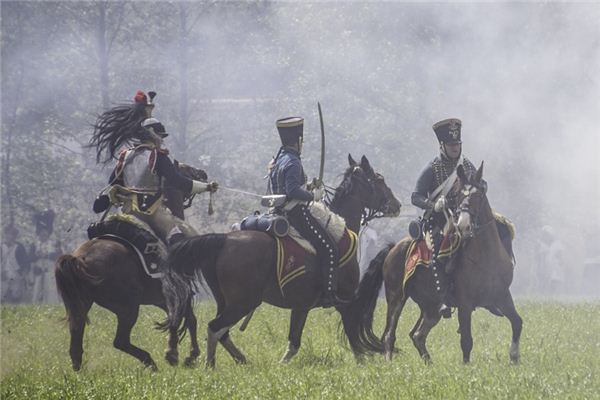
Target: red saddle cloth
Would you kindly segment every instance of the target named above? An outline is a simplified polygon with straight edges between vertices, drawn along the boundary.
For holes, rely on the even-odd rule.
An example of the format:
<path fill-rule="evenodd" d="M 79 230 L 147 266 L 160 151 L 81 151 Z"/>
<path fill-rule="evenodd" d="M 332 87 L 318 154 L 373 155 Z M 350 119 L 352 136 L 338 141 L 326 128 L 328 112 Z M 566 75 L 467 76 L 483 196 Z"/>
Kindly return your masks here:
<path fill-rule="evenodd" d="M 419 266 L 428 267 L 431 261 L 432 253 L 430 249 L 428 248 L 424 239 L 417 240 L 413 240 L 409 246 L 405 263 L 405 271 L 403 283 L 403 287 L 405 286 L 409 279 L 414 273 L 418 265 Z M 457 235 L 447 234 L 442 241 L 441 248 L 438 257 L 440 261 L 451 257 L 458 249 L 460 245 L 460 239 Z"/>
<path fill-rule="evenodd" d="M 316 263 L 316 256 L 308 252 L 293 239 L 289 235 L 282 238 L 276 236 L 277 256 L 276 261 L 278 282 L 282 293 L 285 286 L 294 279 L 306 273 L 306 266 L 310 264 Z M 344 267 L 348 262 L 356 253 L 358 240 L 356 233 L 346 228 L 342 237 L 338 243 L 338 247 L 340 256 L 338 267 Z"/>

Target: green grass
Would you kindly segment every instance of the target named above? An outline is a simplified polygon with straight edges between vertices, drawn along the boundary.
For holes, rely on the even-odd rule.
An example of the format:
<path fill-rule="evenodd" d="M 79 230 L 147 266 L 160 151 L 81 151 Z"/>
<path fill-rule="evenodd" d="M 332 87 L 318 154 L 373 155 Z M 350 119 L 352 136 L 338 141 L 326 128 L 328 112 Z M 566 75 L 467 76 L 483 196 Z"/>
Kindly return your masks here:
<path fill-rule="evenodd" d="M 311 312 L 304 331 L 302 348 L 294 360 L 286 366 L 278 363 L 287 345 L 289 312 L 265 305 L 256 312 L 246 332 L 232 331 L 232 338 L 249 359 L 249 365 L 237 366 L 220 346 L 217 353 L 217 367 L 214 371 L 204 370 L 202 358 L 197 368 L 169 367 L 162 357 L 167 344 L 165 335 L 153 329 L 153 322 L 165 316 L 160 310 L 150 307 L 143 308 L 131 340 L 152 354 L 160 369 L 156 374 L 144 369 L 137 360 L 111 347 L 117 323 L 114 315 L 96 306 L 92 308 L 84 342 L 84 366 L 79 373 L 72 372 L 68 352 L 68 333 L 62 306 L 1 306 L 1 399 L 8 399 L 271 399 L 275 398 L 404 399 L 600 399 L 600 304 L 576 304 L 522 303 L 516 305 L 524 320 L 524 328 L 521 343 L 521 364 L 509 366 L 510 325 L 505 318 L 497 318 L 485 311 L 475 311 L 473 321 L 474 348 L 471 365 L 462 365 L 456 317 L 442 322 L 430 333 L 428 345 L 435 364 L 427 367 L 419 358 L 407 335 L 418 314 L 412 302 L 405 310 L 397 332 L 399 353 L 390 364 L 380 356 L 371 357 L 361 364 L 356 363 L 352 354 L 338 339 L 339 316 L 334 311 L 318 310 Z M 207 302 L 196 306 L 203 358 L 206 324 L 214 314 L 215 306 Z M 380 303 L 377 310 L 376 331 L 381 334 L 386 303 Z M 180 348 L 180 359 L 184 358 L 190 346 L 186 337 Z"/>

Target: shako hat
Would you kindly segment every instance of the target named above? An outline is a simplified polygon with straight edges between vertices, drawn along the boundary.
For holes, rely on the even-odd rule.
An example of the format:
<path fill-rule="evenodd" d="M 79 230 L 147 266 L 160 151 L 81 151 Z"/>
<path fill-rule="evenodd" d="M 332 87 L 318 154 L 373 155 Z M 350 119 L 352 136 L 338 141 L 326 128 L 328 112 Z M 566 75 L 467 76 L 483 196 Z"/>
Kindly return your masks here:
<path fill-rule="evenodd" d="M 53 224 L 55 216 L 54 210 L 48 209 L 36 213 L 33 217 L 36 227 L 36 232 L 38 232 L 43 228 L 47 229 L 51 234 L 53 230 Z"/>
<path fill-rule="evenodd" d="M 283 145 L 293 145 L 298 143 L 298 139 L 303 136 L 303 125 L 304 119 L 300 117 L 286 117 L 276 121 L 276 126 Z"/>
<path fill-rule="evenodd" d="M 462 123 L 460 119 L 454 118 L 450 118 L 438 122 L 433 125 L 433 129 L 436 135 L 439 142 L 443 144 L 452 144 L 461 143 L 461 127 Z"/>
<path fill-rule="evenodd" d="M 167 137 L 168 135 L 164 126 L 160 121 L 155 118 L 146 118 L 141 124 L 142 127 L 148 130 L 150 130 L 155 134 L 163 138 Z"/>

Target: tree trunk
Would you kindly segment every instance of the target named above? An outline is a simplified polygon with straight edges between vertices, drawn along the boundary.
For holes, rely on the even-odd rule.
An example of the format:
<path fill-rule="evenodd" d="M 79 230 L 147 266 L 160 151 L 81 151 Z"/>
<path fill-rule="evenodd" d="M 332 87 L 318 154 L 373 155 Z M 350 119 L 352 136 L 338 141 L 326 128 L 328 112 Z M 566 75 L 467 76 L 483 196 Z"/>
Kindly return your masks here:
<path fill-rule="evenodd" d="M 110 104 L 109 97 L 109 73 L 108 69 L 109 61 L 109 50 L 107 44 L 107 24 L 106 20 L 107 8 L 107 3 L 101 2 L 97 4 L 98 10 L 97 29 L 96 33 L 98 58 L 99 62 L 100 82 L 100 88 L 102 100 L 102 105 L 104 110 L 108 109 Z"/>

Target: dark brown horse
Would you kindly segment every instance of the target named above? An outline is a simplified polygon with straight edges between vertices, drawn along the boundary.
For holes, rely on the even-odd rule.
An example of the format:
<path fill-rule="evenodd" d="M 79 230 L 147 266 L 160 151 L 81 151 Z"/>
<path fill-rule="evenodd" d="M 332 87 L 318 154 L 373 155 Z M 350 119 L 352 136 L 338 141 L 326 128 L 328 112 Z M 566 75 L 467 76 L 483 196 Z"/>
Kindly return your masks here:
<path fill-rule="evenodd" d="M 230 328 L 264 301 L 275 306 L 292 310 L 291 317 L 288 349 L 282 361 L 289 361 L 297 352 L 300 346 L 302 332 L 309 311 L 319 305 L 322 292 L 321 279 L 316 271 L 309 271 L 287 284 L 285 297 L 280 289 L 276 272 L 276 240 L 266 233 L 254 231 L 239 231 L 226 234 L 209 234 L 188 239 L 174 245 L 169 256 L 169 263 L 172 273 L 165 275 L 163 286 L 169 307 L 169 322 L 171 329 L 178 328 L 187 306 L 189 284 L 181 284 L 181 279 L 190 280 L 199 271 L 211 290 L 217 302 L 217 317 L 208 323 L 207 366 L 214 366 L 216 346 L 218 340 L 237 362 L 244 363 L 246 359 L 233 343 L 229 335 Z M 380 174 L 375 173 L 364 155 L 358 165 L 349 154 L 349 167 L 330 204 L 330 209 L 344 218 L 347 227 L 358 233 L 362 216 L 366 209 L 381 216 L 395 216 L 399 214 L 400 204 Z M 359 281 L 359 268 L 355 257 L 338 272 L 338 297 L 352 300 Z M 357 316 L 349 307 L 338 307 L 349 342 L 355 353 L 361 353 L 360 344 L 357 339 Z"/>
<path fill-rule="evenodd" d="M 55 271 L 57 287 L 65 305 L 70 330 L 70 356 L 74 370 L 80 370 L 82 362 L 84 331 L 88 313 L 93 302 L 115 313 L 118 321 L 114 347 L 138 359 L 146 366 L 156 369 L 156 364 L 149 353 L 131 343 L 130 335 L 138 317 L 140 305 L 154 305 L 166 311 L 166 303 L 162 291 L 160 279 L 152 278 L 146 274 L 135 252 L 122 243 L 112 240 L 97 238 L 85 242 L 71 254 L 61 256 L 57 261 Z M 186 364 L 192 364 L 199 354 L 197 338 L 197 322 L 191 306 L 186 311 L 184 328 L 189 331 L 191 343 L 190 355 L 186 360 Z M 184 217 L 183 194 L 172 188 L 166 188 L 167 204 L 174 215 Z M 177 363 L 178 356 L 177 349 L 178 339 L 177 332 L 171 331 L 166 359 L 172 365 Z M 178 167 L 182 173 L 193 179 L 206 181 L 206 173 L 181 163 Z M 191 295 L 186 301 L 191 305 Z"/>
<path fill-rule="evenodd" d="M 452 261 L 455 305 L 458 309 L 459 329 L 464 362 L 469 363 L 473 343 L 471 331 L 471 316 L 476 306 L 498 310 L 509 319 L 512 329 L 512 343 L 510 349 L 510 361 L 516 363 L 519 359 L 519 342 L 522 326 L 522 320 L 515 308 L 509 288 L 513 277 L 513 260 L 500 238 L 493 213 L 481 184 L 483 162 L 475 175 L 468 178 L 462 168 L 458 169 L 459 181 L 452 190 L 458 190 L 459 215 L 457 228 L 463 237 L 463 244 Z M 403 289 L 404 267 L 408 249 L 412 239 L 406 238 L 395 245 L 383 250 L 371 263 L 367 272 L 360 285 L 359 297 L 370 298 L 361 327 L 361 337 L 366 338 L 370 350 L 385 353 L 386 359 L 391 360 L 396 339 L 395 333 L 400 315 L 409 296 L 419 305 L 421 314 L 409 335 L 422 358 L 429 363 L 431 359 L 426 347 L 427 334 L 440 320 L 439 312 L 440 299 L 435 289 L 433 273 L 428 268 L 418 267 Z M 381 341 L 372 333 L 372 322 L 377 294 L 384 280 L 387 308 L 386 326 Z"/>

